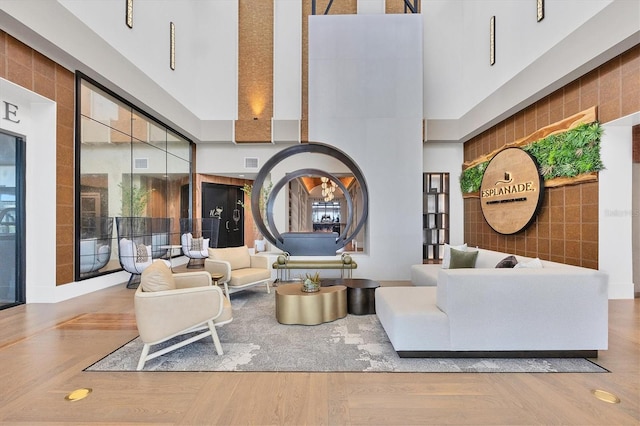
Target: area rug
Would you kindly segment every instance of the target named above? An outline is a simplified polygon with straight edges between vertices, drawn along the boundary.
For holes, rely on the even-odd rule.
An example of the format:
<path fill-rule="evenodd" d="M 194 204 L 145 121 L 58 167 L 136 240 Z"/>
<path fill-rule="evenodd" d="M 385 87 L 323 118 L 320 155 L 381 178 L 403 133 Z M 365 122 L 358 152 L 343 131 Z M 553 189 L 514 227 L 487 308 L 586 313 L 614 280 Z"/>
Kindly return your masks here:
<path fill-rule="evenodd" d="M 202 371 L 343 372 L 503 372 L 545 373 L 560 372 L 607 372 L 607 370 L 584 358 L 486 359 L 419 359 L 398 357 L 376 315 L 348 315 L 344 318 L 328 323 L 312 326 L 278 324 L 275 315 L 275 293 L 267 294 L 263 287 L 232 294 L 233 320 L 230 324 L 217 328 L 224 352 L 222 356 L 217 355 L 211 338 L 206 338 L 147 362 L 143 371 Z M 136 338 L 89 367 L 84 371 L 135 371 L 142 348 L 142 342 Z M 175 339 L 189 338 L 188 334 Z M 172 339 L 166 345 L 176 342 Z"/>

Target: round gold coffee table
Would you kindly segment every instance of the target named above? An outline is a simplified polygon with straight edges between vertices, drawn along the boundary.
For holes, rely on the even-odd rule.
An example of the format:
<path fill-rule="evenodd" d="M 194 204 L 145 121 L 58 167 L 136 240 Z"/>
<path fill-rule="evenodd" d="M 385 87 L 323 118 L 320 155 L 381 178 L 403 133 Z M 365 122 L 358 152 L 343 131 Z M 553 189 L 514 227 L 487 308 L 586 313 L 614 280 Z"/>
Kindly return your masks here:
<path fill-rule="evenodd" d="M 286 324 L 316 325 L 321 323 L 330 322 L 343 317 L 347 316 L 347 304 L 346 287 L 341 285 L 329 287 L 321 287 L 318 292 L 308 293 L 302 291 L 302 284 L 283 284 L 276 288 L 276 317 L 279 323 Z"/>

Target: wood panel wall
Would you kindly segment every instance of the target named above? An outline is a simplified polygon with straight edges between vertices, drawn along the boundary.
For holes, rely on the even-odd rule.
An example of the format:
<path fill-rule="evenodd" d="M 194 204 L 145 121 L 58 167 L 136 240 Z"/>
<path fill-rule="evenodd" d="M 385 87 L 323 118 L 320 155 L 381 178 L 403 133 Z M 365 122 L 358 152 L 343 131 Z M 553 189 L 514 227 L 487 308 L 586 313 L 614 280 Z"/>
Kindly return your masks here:
<path fill-rule="evenodd" d="M 72 282 L 74 278 L 73 262 L 74 254 L 74 133 L 75 78 L 74 74 L 11 36 L 0 30 L 0 77 L 41 95 L 56 102 L 56 140 L 50 143 L 56 143 L 57 164 L 56 171 L 57 202 L 56 215 L 56 285 Z"/>
<path fill-rule="evenodd" d="M 640 125 L 637 125 L 632 128 L 632 135 L 633 157 L 633 162 L 636 163 L 640 163 Z"/>
<path fill-rule="evenodd" d="M 597 269 L 598 265 L 598 182 L 591 182 L 574 185 L 546 189 L 545 199 L 536 221 L 526 230 L 516 235 L 506 236 L 497 233 L 488 226 L 482 215 L 479 199 L 464 199 L 464 239 L 469 245 Z M 640 44 L 510 117 L 464 144 L 464 162 L 471 161 L 503 145 L 532 133 L 536 130 L 595 105 L 598 110 L 598 121 L 605 123 L 640 110 Z"/>
<path fill-rule="evenodd" d="M 273 0 L 239 0 L 239 32 L 238 71 L 238 119 L 235 123 L 235 139 L 237 143 L 256 142 L 271 143 L 271 119 L 273 115 L 273 18 Z"/>

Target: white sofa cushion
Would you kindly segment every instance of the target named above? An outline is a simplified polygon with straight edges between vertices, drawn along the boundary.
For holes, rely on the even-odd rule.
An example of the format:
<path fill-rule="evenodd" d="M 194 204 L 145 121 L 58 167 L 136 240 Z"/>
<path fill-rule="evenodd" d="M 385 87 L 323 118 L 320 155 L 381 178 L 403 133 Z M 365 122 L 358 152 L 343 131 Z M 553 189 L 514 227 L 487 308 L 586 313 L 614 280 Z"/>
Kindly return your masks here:
<path fill-rule="evenodd" d="M 375 303 L 376 313 L 395 350 L 400 351 L 425 350 L 448 350 L 450 346 L 449 325 L 448 317 L 436 305 L 436 287 L 380 287 L 375 290 Z"/>
<path fill-rule="evenodd" d="M 543 268 L 543 264 L 539 258 L 536 258 L 531 260 L 520 262 L 519 262 L 513 267 L 517 269 L 523 268 L 534 269 L 539 269 Z"/>

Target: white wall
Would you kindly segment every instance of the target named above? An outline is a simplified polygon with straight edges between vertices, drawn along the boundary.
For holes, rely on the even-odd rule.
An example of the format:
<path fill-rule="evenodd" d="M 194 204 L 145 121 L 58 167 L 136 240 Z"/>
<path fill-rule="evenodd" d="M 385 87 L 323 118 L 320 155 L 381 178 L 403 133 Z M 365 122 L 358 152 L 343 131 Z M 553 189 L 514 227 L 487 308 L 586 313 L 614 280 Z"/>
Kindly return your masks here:
<path fill-rule="evenodd" d="M 335 145 L 353 159 L 363 171 L 369 188 L 368 253 L 357 257 L 359 267 L 353 275 L 377 279 L 409 279 L 410 265 L 421 262 L 422 120 L 422 18 L 418 15 L 369 15 L 313 16 L 309 18 L 309 139 Z"/>
<path fill-rule="evenodd" d="M 301 90 L 302 72 L 302 50 L 300 41 L 302 36 L 302 2 L 283 0 L 275 0 L 274 5 L 274 67 L 273 90 L 273 118 L 278 119 L 300 119 L 302 104 Z"/>
<path fill-rule="evenodd" d="M 545 1 L 545 18 L 537 23 L 535 2 L 493 0 L 471 1 L 423 0 L 421 9 L 425 24 L 425 116 L 428 120 L 427 140 L 463 140 L 473 136 L 633 46 L 640 40 L 640 2 L 623 0 L 557 1 Z M 494 66 L 489 65 L 489 18 L 496 16 L 496 62 Z"/>
<path fill-rule="evenodd" d="M 0 130 L 21 136 L 25 139 L 26 149 L 25 232 L 25 269 L 26 299 L 27 303 L 49 303 L 91 292 L 126 280 L 116 274 L 105 280 L 88 280 L 56 287 L 56 163 L 50 159 L 56 159 L 56 103 L 6 80 L 0 78 L 0 100 L 19 106 L 16 117 L 21 122 L 15 123 L 0 118 Z"/>
<path fill-rule="evenodd" d="M 145 0 L 134 2 L 134 29 L 129 29 L 124 23 L 125 2 L 106 0 L 0 0 L 0 27 L 64 66 L 85 72 L 183 133 L 199 141 L 231 142 L 233 121 L 237 113 L 237 38 L 238 9 L 237 0 L 198 1 Z M 423 75 L 424 117 L 428 120 L 427 139 L 433 141 L 459 141 L 472 136 L 637 43 L 640 35 L 640 2 L 629 0 L 546 0 L 544 21 L 536 22 L 535 1 L 512 0 L 456 1 L 444 0 L 423 0 L 421 7 L 425 30 L 422 39 L 425 66 Z M 301 33 L 298 1 L 276 0 L 273 19 L 278 27 L 274 32 L 274 103 L 276 119 L 298 119 L 296 108 L 301 93 L 289 89 L 297 84 L 298 63 L 290 68 L 299 52 Z M 177 24 L 177 70 L 171 71 L 168 66 L 168 21 Z M 496 65 L 488 65 L 488 20 L 495 15 L 497 20 Z M 380 13 L 382 0 L 358 0 L 359 13 Z M 282 123 L 288 134 L 295 123 Z"/>
<path fill-rule="evenodd" d="M 626 298 L 633 298 L 634 289 L 633 274 L 632 221 L 633 217 L 632 194 L 632 135 L 631 124 L 640 122 L 640 112 L 632 117 L 626 117 L 604 125 L 604 133 L 601 139 L 601 158 L 606 169 L 599 172 L 599 269 L 609 275 L 609 298 L 613 299 Z"/>
<path fill-rule="evenodd" d="M 461 173 L 461 165 L 464 160 L 463 145 L 461 144 L 443 142 L 444 143 L 425 143 L 424 147 L 423 162 L 423 172 L 448 172 L 450 175 L 450 191 L 449 198 L 450 200 L 449 217 L 450 222 L 449 241 L 452 245 L 464 244 L 464 204 L 460 187 L 459 180 Z"/>
<path fill-rule="evenodd" d="M 633 193 L 632 208 L 632 245 L 633 255 L 632 259 L 633 265 L 633 271 L 634 293 L 640 293 L 640 164 L 634 163 L 632 167 L 632 189 Z"/>
<path fill-rule="evenodd" d="M 130 30 L 124 23 L 125 1 L 119 2 L 115 9 L 113 0 L 58 0 L 61 4 L 88 26 L 99 36 L 118 51 L 149 78 L 157 83 L 201 119 L 232 119 L 236 117 L 237 43 L 237 30 L 238 14 L 237 1 L 231 0 L 177 2 L 169 0 L 134 1 L 134 26 Z M 176 70 L 171 70 L 169 66 L 169 22 L 174 22 L 176 30 Z"/>

